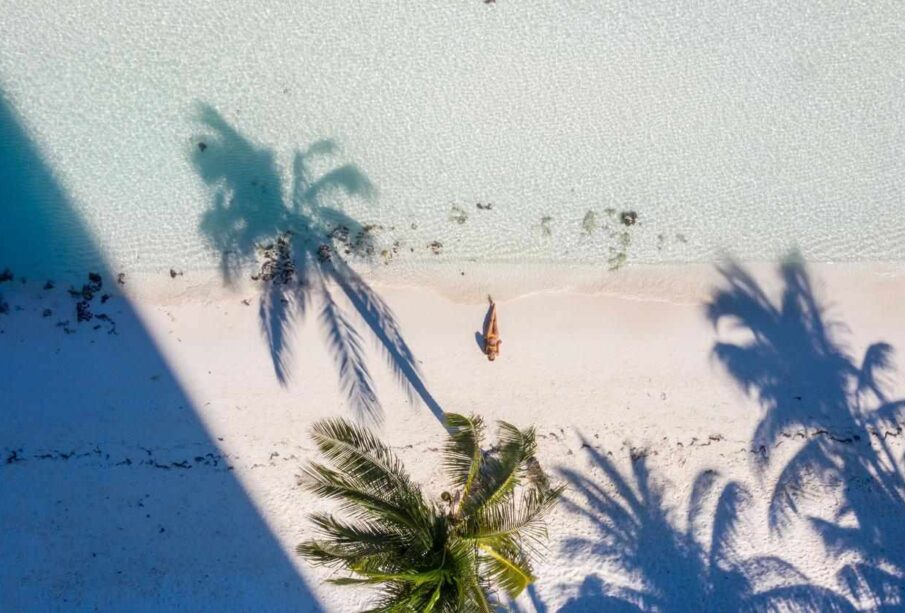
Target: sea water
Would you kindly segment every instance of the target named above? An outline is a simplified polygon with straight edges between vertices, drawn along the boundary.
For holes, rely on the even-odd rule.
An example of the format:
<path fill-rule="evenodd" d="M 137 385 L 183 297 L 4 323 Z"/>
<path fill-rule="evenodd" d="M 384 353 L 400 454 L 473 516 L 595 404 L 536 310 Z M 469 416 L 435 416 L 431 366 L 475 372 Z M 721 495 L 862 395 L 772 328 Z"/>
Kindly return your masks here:
<path fill-rule="evenodd" d="M 905 9 L 900 2 L 696 2 L 677 7 L 659 2 L 558 0 L 546 3 L 469 0 L 442 2 L 230 2 L 226 1 L 18 2 L 0 2 L 0 136 L 0 265 L 38 274 L 84 269 L 100 256 L 117 270 L 149 272 L 175 270 L 215 271 L 230 258 L 253 259 L 252 247 L 293 225 L 342 253 L 401 273 L 440 262 L 532 262 L 599 265 L 601 272 L 641 263 L 709 261 L 727 253 L 746 260 L 775 258 L 793 246 L 814 262 L 905 259 Z"/>

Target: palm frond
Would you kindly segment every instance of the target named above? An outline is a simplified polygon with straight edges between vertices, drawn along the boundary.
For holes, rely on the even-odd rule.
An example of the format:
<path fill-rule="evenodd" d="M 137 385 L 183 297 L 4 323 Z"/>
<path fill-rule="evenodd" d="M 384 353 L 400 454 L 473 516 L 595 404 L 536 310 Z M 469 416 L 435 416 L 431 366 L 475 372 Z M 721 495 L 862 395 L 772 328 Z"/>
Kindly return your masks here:
<path fill-rule="evenodd" d="M 488 579 L 498 586 L 511 598 L 516 598 L 534 579 L 528 558 L 523 551 L 510 541 L 502 541 L 495 546 L 483 543 L 478 545 L 479 550 L 482 554 L 482 567 L 486 567 Z"/>
<path fill-rule="evenodd" d="M 513 499 L 493 505 L 486 506 L 472 515 L 465 518 L 460 529 L 460 538 L 480 543 L 494 544 L 503 539 L 514 539 L 531 549 L 542 547 L 547 536 L 544 518 L 565 490 L 563 485 L 544 492 L 532 489 L 524 492 L 520 499 Z"/>
<path fill-rule="evenodd" d="M 372 611 L 434 611 L 438 613 L 492 613 L 500 604 L 494 596 L 496 588 L 513 599 L 533 581 L 531 559 L 545 545 L 546 530 L 543 519 L 564 489 L 534 482 L 521 483 L 536 449 L 534 429 L 520 430 L 504 421 L 500 425 L 499 446 L 489 453 L 481 449 L 483 422 L 480 418 L 449 414 L 449 442 L 443 456 L 466 494 L 470 489 L 481 504 L 475 507 L 460 506 L 454 514 L 437 505 L 427 505 L 395 455 L 367 429 L 336 418 L 316 423 L 311 434 L 328 464 L 310 462 L 304 469 L 299 483 L 320 497 L 337 501 L 344 519 L 321 513 L 310 516 L 316 530 L 315 538 L 299 545 L 296 551 L 314 564 L 345 570 L 348 575 L 330 580 L 339 585 L 380 585 L 382 594 Z"/>
<path fill-rule="evenodd" d="M 331 463 L 337 469 L 369 491 L 381 491 L 388 499 L 398 502 L 413 503 L 424 506 L 420 491 L 411 481 L 402 464 L 386 445 L 381 442 L 367 429 L 342 419 L 328 419 L 316 423 L 312 428 L 312 436 L 320 451 Z"/>
<path fill-rule="evenodd" d="M 340 502 L 342 510 L 350 514 L 355 518 L 389 523 L 404 527 L 420 534 L 422 539 L 430 538 L 425 532 L 427 509 L 415 500 L 395 500 L 391 493 L 372 486 L 363 484 L 323 465 L 312 463 L 304 469 L 299 483 L 309 491 L 323 498 L 336 500 Z"/>
<path fill-rule="evenodd" d="M 468 499 L 483 464 L 483 452 L 481 448 L 484 427 L 482 418 L 475 416 L 468 417 L 449 412 L 446 416 L 446 423 L 449 433 L 449 437 L 443 452 L 443 464 L 446 471 L 455 486 L 461 489 L 460 508 L 468 504 Z"/>
<path fill-rule="evenodd" d="M 411 545 L 412 537 L 411 532 L 395 524 L 365 519 L 359 520 L 354 524 L 342 521 L 328 514 L 313 514 L 308 517 L 318 530 L 317 542 L 321 550 L 329 551 L 332 555 L 349 559 L 384 554 L 396 554 Z"/>
<path fill-rule="evenodd" d="M 533 467 L 535 463 L 529 464 L 534 458 L 536 448 L 535 433 L 533 428 L 522 431 L 511 424 L 499 421 L 498 452 L 485 455 L 478 480 L 473 489 L 473 494 L 462 507 L 461 514 L 471 514 L 486 505 L 494 504 L 508 499 L 530 472 L 529 467 Z M 534 487 L 543 487 L 547 485 L 546 479 L 535 479 Z"/>

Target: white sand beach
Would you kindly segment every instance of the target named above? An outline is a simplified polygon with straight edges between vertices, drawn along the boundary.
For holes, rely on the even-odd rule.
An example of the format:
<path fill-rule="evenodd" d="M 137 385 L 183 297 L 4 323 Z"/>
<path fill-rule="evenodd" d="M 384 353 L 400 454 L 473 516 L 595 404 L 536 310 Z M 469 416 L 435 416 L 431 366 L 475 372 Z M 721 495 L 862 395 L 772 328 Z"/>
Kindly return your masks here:
<path fill-rule="evenodd" d="M 701 2 L 670 6 L 655 0 L 360 2 L 158 0 L 0 1 L 0 611 L 357 611 L 373 604 L 372 591 L 325 583 L 337 574 L 307 565 L 294 548 L 313 534 L 307 515 L 330 506 L 300 489 L 296 477 L 314 453 L 308 430 L 320 419 L 341 416 L 371 425 L 433 496 L 443 491 L 439 457 L 445 412 L 472 413 L 537 429 L 540 464 L 568 490 L 549 520 L 549 548 L 533 586 L 508 608 L 518 612 L 905 611 L 905 379 L 899 349 L 905 347 L 905 17 L 901 1 Z M 498 302 L 502 356 L 490 364 L 479 346 L 488 293 Z M 283 285 L 251 281 L 264 262 L 289 279 Z M 746 265 L 717 270 L 727 253 Z"/>
<path fill-rule="evenodd" d="M 106 307 L 117 326 L 116 336 L 90 322 L 57 327 L 57 319 L 71 319 L 73 300 L 60 289 L 46 291 L 27 285 L 5 294 L 12 311 L 2 319 L 3 465 L 0 470 L 6 502 L 0 511 L 8 563 L 1 575 L 6 610 L 47 609 L 158 610 L 356 610 L 367 605 L 368 592 L 326 586 L 328 572 L 310 567 L 293 553 L 295 545 L 311 534 L 305 515 L 324 506 L 295 485 L 301 464 L 313 456 L 307 428 L 319 418 L 356 415 L 338 386 L 336 368 L 314 305 L 292 325 L 286 387 L 279 385 L 258 319 L 256 287 L 199 291 L 190 276 L 130 282 Z M 382 410 L 379 431 L 431 494 L 442 491 L 437 452 L 445 434 L 434 408 L 537 426 L 542 465 L 570 488 L 549 523 L 550 549 L 535 586 L 514 606 L 523 611 L 603 611 L 603 585 L 646 585 L 671 575 L 674 592 L 664 595 L 676 610 L 695 606 L 694 578 L 672 561 L 669 535 L 635 534 L 644 555 L 641 568 L 624 569 L 600 552 L 602 527 L 621 520 L 603 498 L 621 495 L 611 467 L 643 498 L 645 488 L 663 488 L 659 509 L 623 502 L 630 514 L 660 513 L 682 533 L 695 479 L 706 473 L 719 485 L 701 503 L 702 536 L 709 538 L 721 485 L 736 480 L 751 493 L 740 509 L 733 553 L 740 558 L 773 555 L 796 567 L 800 575 L 764 578 L 759 590 L 791 582 L 843 592 L 837 572 L 854 558 L 830 554 L 806 517 L 832 518 L 843 501 L 837 489 L 811 482 L 800 489 L 799 514 L 781 534 L 769 529 L 768 508 L 778 475 L 795 450 L 816 436 L 850 437 L 841 418 L 838 431 L 791 426 L 775 440 L 756 440 L 755 429 L 766 411 L 740 389 L 712 352 L 717 340 L 743 340 L 753 333 L 707 322 L 705 306 L 722 280 L 712 267 L 658 267 L 625 270 L 604 290 L 541 292 L 499 297 L 503 346 L 501 359 L 489 364 L 475 341 L 487 304 L 477 293 L 448 295 L 421 287 L 373 286 L 392 311 L 416 362 L 399 379 L 366 322 L 354 315 Z M 905 270 L 896 265 L 814 265 L 807 269 L 831 334 L 856 362 L 874 341 L 905 347 L 900 305 L 905 301 Z M 851 444 L 879 446 L 883 441 L 900 460 L 905 446 L 901 422 L 885 436 Z M 755 265 L 756 276 L 772 298 L 784 288 L 773 265 Z M 827 391 L 802 380 L 802 411 L 819 411 L 808 399 Z M 889 398 L 902 397 L 902 378 L 895 376 Z"/>

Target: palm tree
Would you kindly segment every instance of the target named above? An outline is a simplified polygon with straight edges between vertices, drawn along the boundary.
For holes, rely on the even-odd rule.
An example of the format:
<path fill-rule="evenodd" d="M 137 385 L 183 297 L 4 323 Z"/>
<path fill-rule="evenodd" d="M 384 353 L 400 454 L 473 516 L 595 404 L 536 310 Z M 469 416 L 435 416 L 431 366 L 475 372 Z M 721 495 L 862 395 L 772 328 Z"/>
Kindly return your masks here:
<path fill-rule="evenodd" d="M 336 585 L 365 584 L 382 586 L 381 597 L 372 611 L 463 612 L 492 612 L 497 605 L 495 594 L 500 590 L 513 599 L 534 580 L 531 561 L 542 551 L 546 537 L 545 516 L 562 493 L 562 487 L 551 486 L 535 457 L 535 429 L 520 430 L 505 422 L 498 422 L 498 442 L 490 451 L 482 449 L 484 425 L 480 417 L 446 414 L 449 438 L 443 451 L 443 466 L 453 488 L 434 503 L 426 500 L 419 486 L 412 482 L 398 458 L 367 429 L 341 419 L 325 420 L 314 425 L 311 436 L 330 465 L 310 463 L 299 481 L 309 491 L 321 497 L 337 501 L 345 519 L 329 514 L 312 514 L 318 537 L 298 545 L 297 552 L 313 563 L 347 571 L 349 575 L 329 580 Z"/>

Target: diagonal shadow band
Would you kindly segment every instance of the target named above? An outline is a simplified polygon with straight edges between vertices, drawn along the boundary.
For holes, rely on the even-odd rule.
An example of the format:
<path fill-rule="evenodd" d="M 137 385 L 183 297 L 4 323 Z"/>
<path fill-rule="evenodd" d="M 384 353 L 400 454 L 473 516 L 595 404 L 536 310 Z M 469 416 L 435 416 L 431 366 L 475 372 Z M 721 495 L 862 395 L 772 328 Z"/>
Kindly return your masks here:
<path fill-rule="evenodd" d="M 0 563 L 4 568 L 0 590 L 0 609 L 7 611 L 42 610 L 197 610 L 320 611 L 320 605 L 232 472 L 233 459 L 221 449 L 198 417 L 197 411 L 127 299 L 115 296 L 99 308 L 116 321 L 116 335 L 82 324 L 72 324 L 72 335 L 40 315 L 40 300 L 57 301 L 75 322 L 74 302 L 60 286 L 33 299 L 28 292 L 7 296 L 11 301 L 36 301 L 35 307 L 2 315 L 5 334 L 0 335 L 0 444 L 5 462 L 0 463 Z M 0 95 L 0 262 L 30 275 L 98 274 L 106 291 L 116 285 L 96 239 L 89 233 L 8 101 Z"/>

